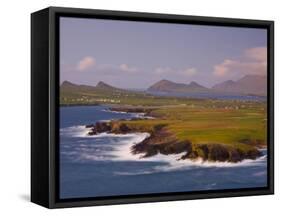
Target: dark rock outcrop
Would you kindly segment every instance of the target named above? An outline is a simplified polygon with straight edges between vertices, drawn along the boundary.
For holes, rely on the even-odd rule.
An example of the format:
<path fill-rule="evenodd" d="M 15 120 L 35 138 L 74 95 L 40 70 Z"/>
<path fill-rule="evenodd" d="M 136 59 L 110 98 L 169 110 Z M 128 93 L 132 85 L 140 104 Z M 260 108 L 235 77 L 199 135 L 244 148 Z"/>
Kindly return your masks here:
<path fill-rule="evenodd" d="M 107 132 L 111 130 L 111 124 L 108 122 L 98 122 L 95 124 L 95 128 L 98 133 Z"/>
<path fill-rule="evenodd" d="M 260 148 L 266 147 L 266 144 L 263 140 L 257 139 L 252 140 L 254 139 L 242 139 L 238 141 L 241 143 L 243 143 L 249 145 L 256 146 Z"/>
<path fill-rule="evenodd" d="M 192 151 L 187 152 L 184 156 L 181 157 L 181 159 L 196 159 L 200 158 L 204 161 L 210 161 L 231 162 L 239 162 L 245 159 L 256 159 L 256 158 L 261 156 L 261 152 L 256 149 L 254 149 L 246 151 L 241 151 L 240 149 L 236 149 L 231 146 L 229 146 L 225 144 L 199 144 L 193 146 Z"/>
<path fill-rule="evenodd" d="M 95 124 L 91 124 L 84 126 L 87 128 L 91 128 L 95 127 Z"/>
<path fill-rule="evenodd" d="M 185 142 L 175 142 L 171 141 L 155 144 L 151 144 L 153 137 L 148 137 L 150 138 L 147 138 L 142 142 L 138 144 L 135 144 L 131 149 L 133 154 L 144 154 L 143 158 L 144 157 L 148 157 L 153 156 L 159 153 L 165 155 L 173 154 L 177 154 L 190 151 L 191 147 L 191 143 L 187 141 Z"/>
<path fill-rule="evenodd" d="M 165 129 L 166 124 L 160 124 L 154 126 L 152 131 L 148 131 L 144 129 L 134 127 L 123 122 L 117 121 L 113 121 L 109 122 L 98 122 L 95 124 L 86 125 L 86 128 L 91 128 L 87 135 L 94 135 L 100 133 L 106 132 L 118 134 L 124 134 L 138 132 L 149 132 L 150 136 L 145 139 L 140 143 L 136 144 L 131 147 L 131 154 L 143 154 L 142 158 L 143 157 L 150 157 L 155 155 L 159 153 L 165 155 L 173 154 L 186 153 L 178 160 L 183 160 L 188 159 L 195 160 L 200 158 L 204 161 L 236 162 L 239 162 L 245 159 L 255 159 L 260 156 L 261 156 L 261 152 L 255 147 L 245 141 L 244 145 L 248 145 L 248 147 L 244 149 L 236 147 L 232 145 L 222 144 L 217 143 L 199 144 L 192 144 L 189 140 L 181 141 L 179 140 L 172 134 Z"/>
<path fill-rule="evenodd" d="M 97 122 L 96 124 L 92 124 L 84 126 L 87 128 L 90 128 L 90 132 L 89 130 L 88 135 L 97 135 L 95 134 L 106 132 L 110 132 L 111 130 L 111 123 L 109 122 Z"/>

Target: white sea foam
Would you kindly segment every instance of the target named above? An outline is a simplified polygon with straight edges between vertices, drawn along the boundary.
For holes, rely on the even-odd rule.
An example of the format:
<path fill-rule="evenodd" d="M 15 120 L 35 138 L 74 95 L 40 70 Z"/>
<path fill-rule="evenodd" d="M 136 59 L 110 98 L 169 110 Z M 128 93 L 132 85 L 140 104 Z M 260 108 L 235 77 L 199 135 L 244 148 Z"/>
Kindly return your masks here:
<path fill-rule="evenodd" d="M 214 162 L 204 161 L 200 159 L 196 160 L 184 159 L 186 160 L 179 160 L 185 153 L 165 155 L 161 154 L 158 154 L 154 156 L 145 158 L 141 158 L 141 156 L 137 155 L 133 155 L 129 156 L 130 150 L 129 146 L 122 146 L 122 154 L 119 154 L 119 160 L 134 160 L 140 162 L 156 162 L 156 164 L 153 168 L 149 170 L 118 173 L 114 174 L 123 175 L 133 175 L 148 174 L 160 172 L 167 172 L 179 170 L 187 170 L 197 168 L 222 168 L 241 167 L 260 166 L 264 165 L 266 161 L 267 157 L 266 155 L 260 157 L 255 160 L 247 159 L 240 162 L 235 163 L 227 162 Z"/>
<path fill-rule="evenodd" d="M 266 149 L 260 149 L 264 155 L 260 157 L 255 160 L 246 159 L 240 162 L 235 163 L 225 162 L 214 162 L 204 161 L 199 159 L 194 161 L 189 159 L 181 160 L 180 159 L 185 153 L 165 155 L 159 154 L 150 157 L 142 158 L 143 154 L 131 154 L 131 148 L 132 146 L 141 142 L 151 134 L 147 133 L 136 133 L 120 134 L 102 133 L 95 135 L 88 135 L 89 128 L 85 128 L 85 126 L 77 125 L 79 126 L 75 126 L 61 129 L 60 131 L 61 135 L 75 137 L 87 138 L 92 139 L 99 140 L 105 138 L 122 138 L 117 141 L 113 140 L 108 142 L 106 146 L 111 146 L 111 151 L 100 150 L 95 152 L 84 150 L 77 153 L 80 159 L 87 160 L 100 160 L 123 161 L 146 162 L 155 162 L 155 166 L 147 170 L 143 170 L 141 171 L 137 170 L 134 172 L 120 172 L 115 174 L 120 175 L 132 175 L 149 174 L 157 172 L 168 172 L 178 170 L 186 170 L 196 168 L 209 168 L 213 167 L 222 168 L 226 167 L 257 166 L 265 165 L 267 160 Z M 87 148 L 84 144 L 80 147 Z M 79 152 L 79 148 L 75 149 Z M 102 143 L 100 146 L 102 147 Z M 98 147 L 97 145 L 94 146 Z"/>
<path fill-rule="evenodd" d="M 155 119 L 155 118 L 150 116 L 146 116 L 145 113 L 133 113 L 132 111 L 132 113 L 121 111 L 113 111 L 109 109 L 104 109 L 101 111 L 113 113 L 124 114 L 132 114 L 134 118 L 149 119 Z"/>
<path fill-rule="evenodd" d="M 125 114 L 128 112 L 120 111 L 115 111 L 108 109 L 104 109 L 101 111 L 105 112 L 116 113 Z"/>
<path fill-rule="evenodd" d="M 131 147 L 135 144 L 139 143 L 150 135 L 147 133 L 137 133 L 133 134 L 122 135 L 120 136 L 126 136 L 131 137 L 131 139 L 121 142 L 116 146 L 114 154 L 119 160 L 135 160 L 141 162 L 162 162 L 170 165 L 163 169 L 163 170 L 167 169 L 167 171 L 170 170 L 182 168 L 187 167 L 195 167 L 193 166 L 202 167 L 227 167 L 250 166 L 254 166 L 263 163 L 268 156 L 264 155 L 254 160 L 248 159 L 243 160 L 240 162 L 235 163 L 227 162 L 217 162 L 203 161 L 202 159 L 192 160 L 188 159 L 182 160 L 180 158 L 187 153 L 186 152 L 175 154 L 164 155 L 159 153 L 156 155 L 149 157 L 143 157 L 143 154 L 137 154 L 135 155 L 131 153 Z M 161 169 L 163 168 L 161 165 Z"/>
<path fill-rule="evenodd" d="M 81 137 L 86 136 L 89 130 L 89 129 L 84 126 L 86 125 L 76 125 L 78 126 L 73 126 L 60 129 L 60 135 L 64 136 L 75 137 Z"/>
<path fill-rule="evenodd" d="M 184 160 L 170 161 L 170 166 L 164 167 L 159 167 L 160 170 L 169 171 L 181 169 L 185 169 L 187 167 L 203 167 L 207 168 L 214 167 L 222 168 L 227 167 L 232 167 L 251 166 L 255 166 L 262 163 L 265 160 L 263 159 L 265 158 L 261 157 L 255 160 L 247 159 L 246 159 L 236 163 L 226 162 L 217 162 L 203 161 L 202 159 L 194 160 L 190 160 L 188 159 Z"/>
<path fill-rule="evenodd" d="M 136 118 L 147 119 L 156 119 L 154 117 L 150 116 L 146 116 L 145 113 L 134 113 L 134 117 Z"/>
<path fill-rule="evenodd" d="M 178 170 L 183 170 L 192 169 L 196 167 L 199 168 L 211 168 L 218 167 L 216 168 L 235 167 L 240 167 L 257 166 L 265 164 L 267 157 L 268 156 L 264 155 L 256 159 L 257 160 L 246 159 L 240 162 L 235 163 L 227 162 L 215 162 L 203 161 L 202 159 L 194 160 L 187 159 L 183 160 L 179 159 L 186 153 L 174 154 L 166 155 L 160 154 L 150 157 L 142 158 L 143 154 L 139 154 L 135 155 L 131 153 L 131 148 L 134 144 L 139 143 L 143 140 L 149 136 L 149 134 L 142 133 L 136 134 L 130 134 L 132 137 L 132 139 L 121 142 L 116 147 L 112 155 L 116 157 L 111 158 L 113 160 L 145 162 L 154 162 L 157 164 L 153 168 L 149 170 L 131 172 L 115 173 L 121 175 L 132 175 L 149 174 L 157 172 L 166 172 Z"/>
<path fill-rule="evenodd" d="M 166 172 L 176 171 L 183 170 L 188 170 L 197 168 L 201 169 L 214 168 L 226 168 L 241 167 L 260 166 L 265 164 L 265 162 L 266 158 L 263 156 L 255 160 L 251 160 L 247 159 L 237 163 L 223 162 L 208 162 L 200 160 L 200 159 L 195 161 L 193 160 L 185 159 L 187 160 L 178 160 L 182 155 L 183 154 L 165 155 L 158 154 L 158 155 L 152 157 L 139 159 L 139 161 L 147 162 L 159 162 L 163 164 L 159 165 L 159 164 L 154 166 L 151 169 L 147 170 L 140 171 L 124 172 L 117 172 L 114 174 L 119 175 L 143 175 L 155 173 Z M 259 175 L 261 174 L 256 174 Z"/>
<path fill-rule="evenodd" d="M 111 153 L 113 157 L 113 160 L 124 160 L 124 161 L 128 160 L 139 161 L 141 155 L 136 155 L 131 153 L 131 148 L 132 146 L 141 142 L 145 139 L 151 135 L 148 133 L 129 133 L 131 134 L 122 135 L 120 136 L 129 138 L 130 139 L 126 139 L 118 143 L 119 144 L 115 146 L 113 152 Z"/>
<path fill-rule="evenodd" d="M 85 127 L 85 125 L 76 125 L 78 126 L 73 126 L 60 129 L 60 134 L 64 136 L 74 137 L 87 138 L 92 138 L 97 139 L 95 138 L 113 137 L 134 137 L 134 134 L 114 134 L 105 132 L 94 135 L 88 135 L 88 133 L 90 130 L 90 129 Z M 137 137 L 137 134 L 136 135 Z"/>
<path fill-rule="evenodd" d="M 152 174 L 156 172 L 152 170 L 150 171 L 142 171 L 128 172 L 120 172 L 118 171 L 113 173 L 116 175 L 139 175 Z"/>

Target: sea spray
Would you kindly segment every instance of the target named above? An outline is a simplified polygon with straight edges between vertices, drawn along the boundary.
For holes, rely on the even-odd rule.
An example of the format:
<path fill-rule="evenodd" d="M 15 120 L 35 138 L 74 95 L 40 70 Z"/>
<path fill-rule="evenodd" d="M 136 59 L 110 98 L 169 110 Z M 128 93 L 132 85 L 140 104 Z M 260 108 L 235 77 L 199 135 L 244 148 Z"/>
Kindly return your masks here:
<path fill-rule="evenodd" d="M 138 113 L 130 112 L 130 114 L 131 114 L 133 118 L 146 119 L 155 119 L 155 118 L 151 116 L 147 116 L 146 113 Z M 119 114 L 126 114 L 129 112 L 120 111 L 116 111 L 108 109 L 104 109 L 101 111 L 106 112 L 107 112 Z"/>
<path fill-rule="evenodd" d="M 77 145 L 76 152 L 72 152 L 69 154 L 73 156 L 77 155 L 75 160 L 86 161 L 119 161 L 148 162 L 156 164 L 150 168 L 152 169 L 147 170 L 131 172 L 117 173 L 121 175 L 130 175 L 147 174 L 161 172 L 167 172 L 179 170 L 184 170 L 196 168 L 196 167 L 205 168 L 218 167 L 216 168 L 232 167 L 255 166 L 264 165 L 267 158 L 267 149 L 259 149 L 262 151 L 263 155 L 255 160 L 246 159 L 236 163 L 226 162 L 216 162 L 204 161 L 200 159 L 194 160 L 187 159 L 183 160 L 179 159 L 186 153 L 164 155 L 159 153 L 151 157 L 143 157 L 145 154 L 133 154 L 131 151 L 132 146 L 141 142 L 151 135 L 148 133 L 136 133 L 120 134 L 106 133 L 106 132 L 91 136 L 87 134 L 88 130 L 85 126 L 78 125 L 73 127 L 64 128 L 60 130 L 61 135 L 79 138 L 92 139 L 93 143 L 100 142 L 107 142 L 106 146 L 111 148 L 104 150 L 96 148 L 94 152 L 90 150 L 91 146 L 83 144 Z M 100 148 L 105 145 L 100 144 Z M 99 147 L 96 143 L 95 147 Z M 118 141 L 113 139 L 118 139 Z"/>

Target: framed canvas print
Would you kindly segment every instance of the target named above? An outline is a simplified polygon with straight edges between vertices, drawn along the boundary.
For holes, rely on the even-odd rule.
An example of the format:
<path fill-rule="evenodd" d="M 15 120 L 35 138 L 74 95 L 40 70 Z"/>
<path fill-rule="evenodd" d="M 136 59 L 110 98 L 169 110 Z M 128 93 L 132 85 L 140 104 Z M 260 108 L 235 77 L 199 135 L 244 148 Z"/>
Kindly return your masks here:
<path fill-rule="evenodd" d="M 273 21 L 218 18 L 82 9 L 49 7 L 31 15 L 32 86 L 31 201 L 50 208 L 191 199 L 273 194 L 273 47 Z"/>

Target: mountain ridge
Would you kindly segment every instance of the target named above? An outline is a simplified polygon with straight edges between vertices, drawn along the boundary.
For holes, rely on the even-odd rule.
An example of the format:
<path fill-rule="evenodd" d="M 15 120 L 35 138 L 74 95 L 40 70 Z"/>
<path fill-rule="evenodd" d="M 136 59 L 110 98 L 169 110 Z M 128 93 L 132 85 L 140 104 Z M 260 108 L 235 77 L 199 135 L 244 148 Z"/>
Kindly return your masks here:
<path fill-rule="evenodd" d="M 102 81 L 99 81 L 95 86 L 89 85 L 80 84 L 76 84 L 72 82 L 65 80 L 60 86 L 62 89 L 67 88 L 89 88 L 95 90 L 99 90 L 97 89 L 104 90 L 119 90 L 126 91 L 125 89 L 121 89 L 108 84 Z"/>
<path fill-rule="evenodd" d="M 245 94 L 266 95 L 267 89 L 267 78 L 266 76 L 258 75 L 245 75 L 245 76 L 237 80 L 238 81 L 228 80 L 217 84 L 212 87 L 212 89 L 216 92 L 234 93 Z"/>
<path fill-rule="evenodd" d="M 165 92 L 168 93 L 179 93 L 183 94 L 194 93 L 214 93 L 232 94 L 251 95 L 255 95 L 266 96 L 267 88 L 267 83 L 266 76 L 256 75 L 246 75 L 241 78 L 235 81 L 231 80 L 227 80 L 216 84 L 210 88 L 208 88 L 193 81 L 187 84 L 174 82 L 166 79 L 163 79 L 155 83 L 146 89 L 146 92 L 151 93 Z M 124 89 L 116 87 L 102 81 L 100 81 L 94 86 L 86 85 L 82 85 L 76 84 L 66 80 L 61 85 L 61 90 L 64 91 L 98 91 L 127 92 L 131 92 L 131 90 Z"/>
<path fill-rule="evenodd" d="M 194 81 L 190 82 L 189 84 L 179 83 L 174 82 L 169 80 L 164 79 L 155 83 L 148 88 L 147 91 L 152 92 L 162 91 L 163 92 L 179 92 L 183 93 L 188 92 L 203 92 L 208 90 L 209 89 L 201 85 Z"/>
<path fill-rule="evenodd" d="M 120 91 L 125 91 L 125 90 L 115 87 L 106 83 L 102 81 L 99 81 L 95 87 L 99 89 L 108 90 L 112 90 L 117 91 L 115 90 Z"/>
<path fill-rule="evenodd" d="M 182 83 L 178 83 L 165 79 L 159 81 L 150 86 L 147 90 L 149 92 L 156 92 L 179 93 L 215 93 L 237 94 L 246 95 L 250 94 L 253 95 L 258 95 L 265 96 L 267 91 L 267 85 L 266 76 L 258 75 L 246 75 L 241 78 L 235 81 L 231 80 L 227 80 L 216 84 L 210 88 L 204 87 L 206 86 L 201 85 L 194 81 L 192 81 L 188 84 Z"/>

